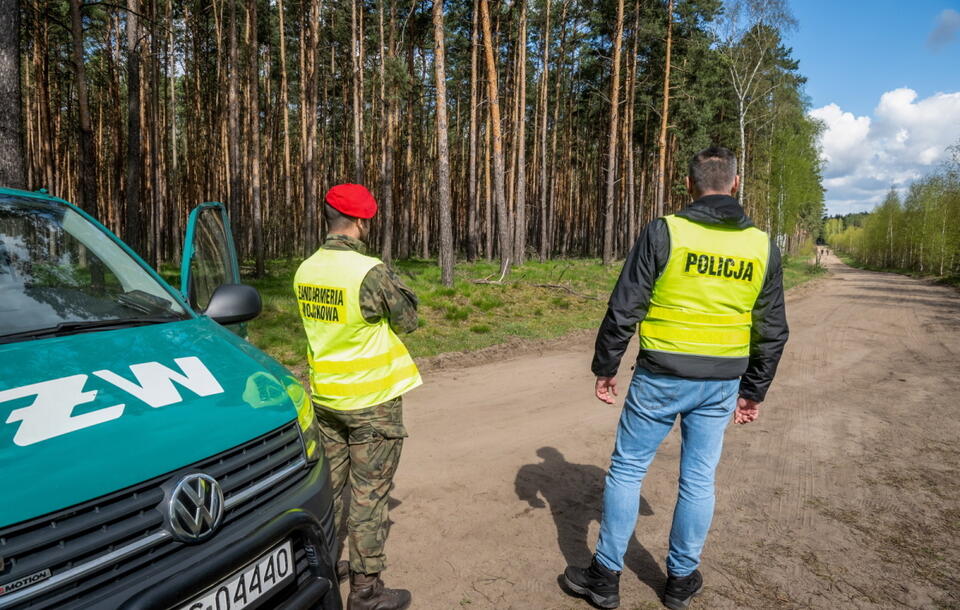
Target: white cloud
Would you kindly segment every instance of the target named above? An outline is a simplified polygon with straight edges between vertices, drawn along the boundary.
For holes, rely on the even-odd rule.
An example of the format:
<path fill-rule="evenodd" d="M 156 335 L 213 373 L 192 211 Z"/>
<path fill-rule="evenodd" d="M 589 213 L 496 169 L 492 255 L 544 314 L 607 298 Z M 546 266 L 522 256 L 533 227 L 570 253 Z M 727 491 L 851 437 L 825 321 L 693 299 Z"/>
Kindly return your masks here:
<path fill-rule="evenodd" d="M 953 41 L 957 36 L 960 31 L 960 12 L 952 9 L 945 9 L 940 13 L 936 19 L 934 28 L 929 35 L 927 42 L 928 47 L 935 52 L 938 52 Z"/>
<path fill-rule="evenodd" d="M 827 207 L 830 214 L 869 210 L 881 201 L 890 187 L 905 188 L 912 181 L 934 170 L 947 156 L 946 147 L 960 142 L 960 93 L 937 93 L 921 100 L 913 89 L 901 88 L 883 93 L 871 116 L 859 116 L 843 111 L 835 102 L 813 110 L 809 114 L 824 123 L 826 128 L 821 139 Z"/>
<path fill-rule="evenodd" d="M 822 137 L 823 155 L 827 165 L 826 177 L 846 174 L 861 161 L 866 139 L 869 134 L 871 122 L 870 117 L 856 117 L 851 113 L 842 111 L 838 105 L 833 103 L 810 112 L 813 117 L 822 121 L 829 127 Z"/>

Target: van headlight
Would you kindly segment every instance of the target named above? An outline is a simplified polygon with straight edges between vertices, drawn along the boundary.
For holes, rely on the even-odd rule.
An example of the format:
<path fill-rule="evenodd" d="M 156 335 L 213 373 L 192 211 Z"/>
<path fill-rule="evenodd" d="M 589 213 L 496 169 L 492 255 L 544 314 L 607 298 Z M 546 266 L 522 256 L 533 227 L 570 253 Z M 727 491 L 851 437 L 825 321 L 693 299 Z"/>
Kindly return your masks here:
<path fill-rule="evenodd" d="M 309 395 L 301 384 L 294 377 L 288 376 L 283 379 L 287 393 L 293 402 L 297 410 L 299 427 L 305 450 L 307 460 L 312 463 L 317 461 L 322 454 L 322 447 L 319 427 Z"/>

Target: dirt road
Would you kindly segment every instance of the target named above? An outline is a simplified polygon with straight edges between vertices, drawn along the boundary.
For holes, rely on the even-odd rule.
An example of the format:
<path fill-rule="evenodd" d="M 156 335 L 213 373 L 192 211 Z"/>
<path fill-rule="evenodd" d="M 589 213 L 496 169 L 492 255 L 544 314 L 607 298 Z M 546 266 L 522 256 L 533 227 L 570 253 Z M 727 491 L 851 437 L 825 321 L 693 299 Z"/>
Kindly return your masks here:
<path fill-rule="evenodd" d="M 717 513 L 701 566 L 708 586 L 692 608 L 825 608 L 960 607 L 960 462 L 957 379 L 960 367 L 960 295 L 952 290 L 902 276 L 854 270 L 829 257 L 830 276 L 789 295 L 790 340 L 776 381 L 756 423 L 730 427 L 718 476 Z M 396 481 L 388 555 L 393 566 L 385 575 L 388 583 L 410 587 L 416 608 L 588 608 L 587 603 L 564 595 L 556 581 L 567 562 L 586 563 L 596 540 L 603 482 L 619 411 L 592 399 L 592 337 L 584 335 L 545 351 L 467 368 L 436 370 L 427 375 L 424 387 L 409 395 L 405 412 L 410 433 Z M 663 564 L 676 487 L 679 440 L 676 427 L 664 444 L 644 483 L 642 508 L 621 581 L 622 608 L 654 608 L 665 577 Z M 635 351 L 630 349 L 619 379 L 625 388 Z"/>

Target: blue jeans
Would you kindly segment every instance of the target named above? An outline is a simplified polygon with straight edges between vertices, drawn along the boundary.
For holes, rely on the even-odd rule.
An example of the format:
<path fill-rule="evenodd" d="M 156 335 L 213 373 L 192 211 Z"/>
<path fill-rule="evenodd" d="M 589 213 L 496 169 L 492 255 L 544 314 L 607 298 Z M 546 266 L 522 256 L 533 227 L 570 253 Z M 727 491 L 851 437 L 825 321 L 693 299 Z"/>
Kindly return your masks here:
<path fill-rule="evenodd" d="M 597 560 L 610 570 L 621 571 L 628 542 L 635 529 L 638 514 L 641 483 L 658 448 L 679 415 L 681 423 L 681 450 L 679 491 L 670 534 L 667 568 L 671 575 L 682 577 L 691 573 L 697 568 L 713 515 L 715 471 L 721 454 L 724 433 L 736 405 L 739 380 L 696 380 L 652 373 L 638 366 L 629 388 L 619 423 L 611 465 L 606 477 L 600 533 L 596 553 Z"/>

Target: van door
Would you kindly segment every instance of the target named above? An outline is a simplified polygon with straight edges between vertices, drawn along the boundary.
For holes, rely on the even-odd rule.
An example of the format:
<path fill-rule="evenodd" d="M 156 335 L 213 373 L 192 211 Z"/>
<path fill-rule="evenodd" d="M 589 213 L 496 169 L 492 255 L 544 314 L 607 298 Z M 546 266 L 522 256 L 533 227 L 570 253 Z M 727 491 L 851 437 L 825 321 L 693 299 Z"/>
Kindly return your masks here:
<path fill-rule="evenodd" d="M 181 265 L 181 284 L 180 289 L 190 306 L 200 314 L 206 310 L 214 291 L 223 284 L 240 284 L 239 266 L 226 207 L 220 202 L 206 202 L 193 209 L 188 220 Z M 242 336 L 246 336 L 246 324 L 232 324 L 227 327 Z"/>

